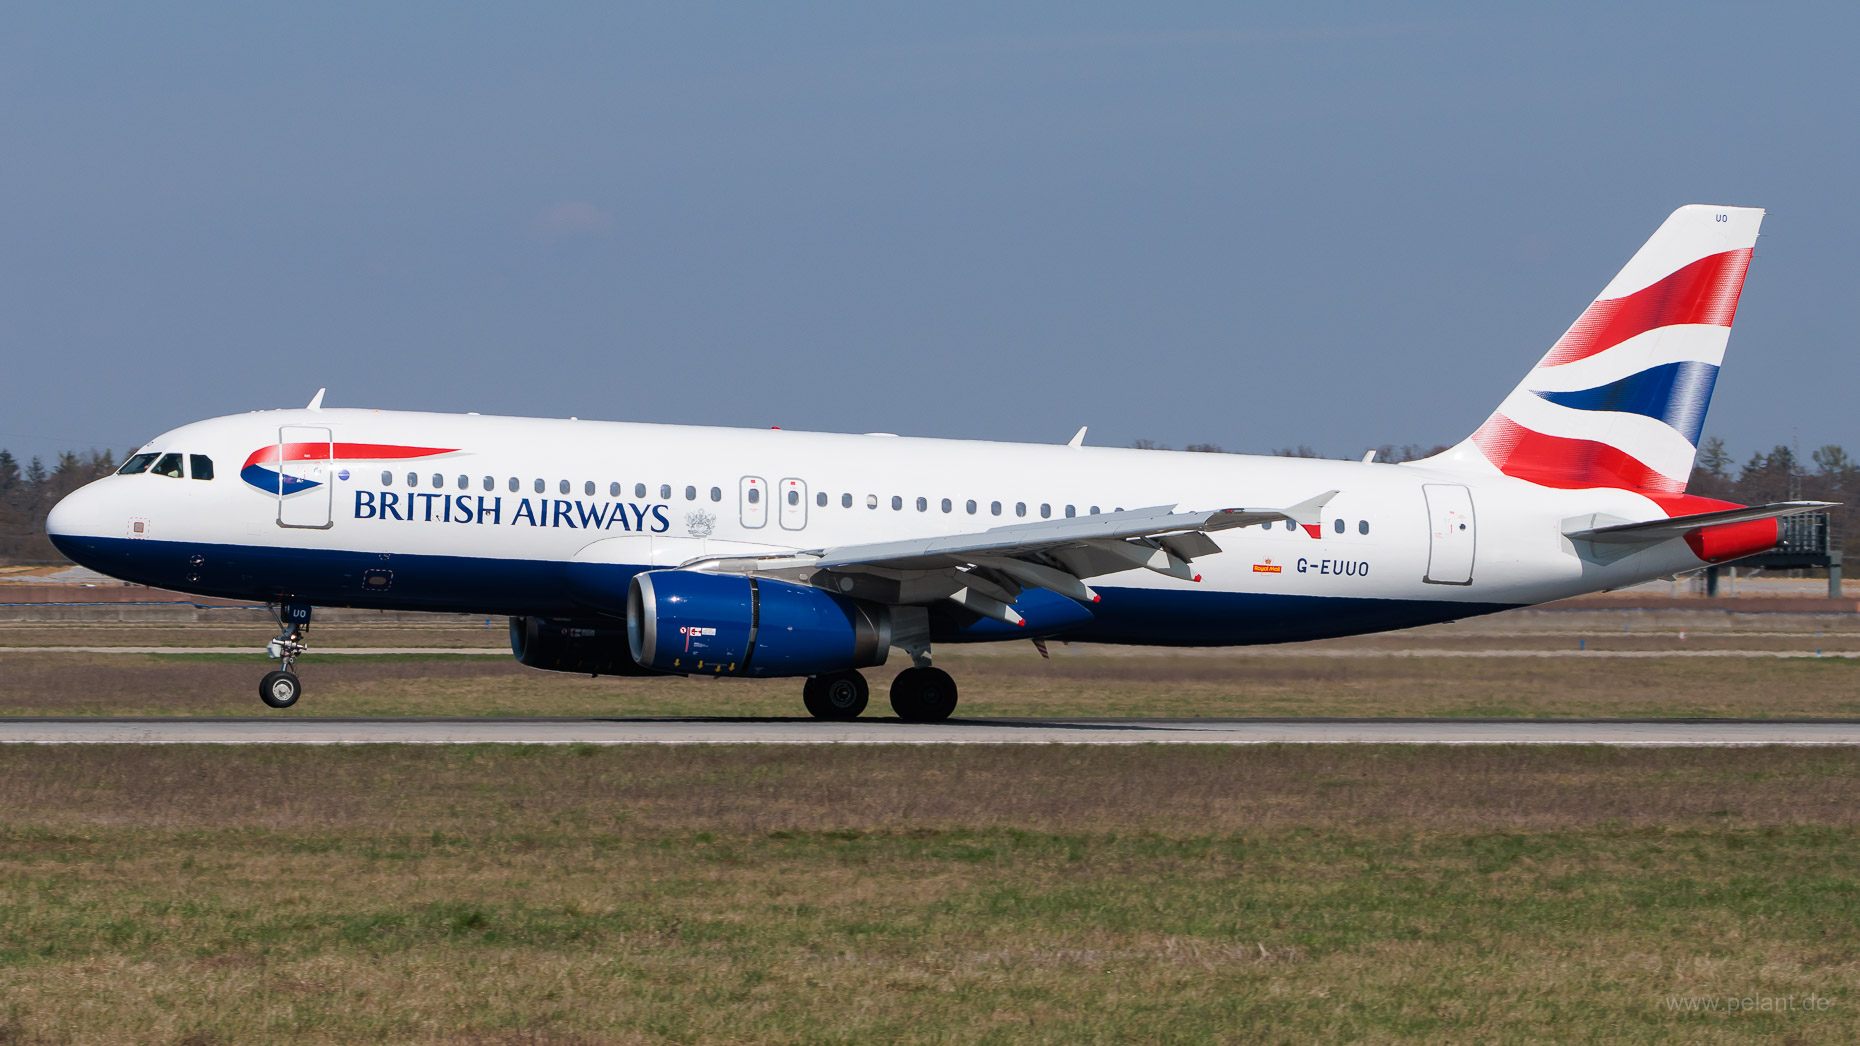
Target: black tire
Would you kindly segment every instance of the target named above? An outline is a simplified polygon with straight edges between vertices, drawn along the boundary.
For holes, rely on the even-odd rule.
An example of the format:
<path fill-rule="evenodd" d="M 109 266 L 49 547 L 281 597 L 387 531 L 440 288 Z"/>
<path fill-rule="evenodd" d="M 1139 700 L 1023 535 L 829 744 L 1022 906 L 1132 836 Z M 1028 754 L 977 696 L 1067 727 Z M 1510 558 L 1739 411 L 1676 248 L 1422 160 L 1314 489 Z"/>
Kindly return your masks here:
<path fill-rule="evenodd" d="M 902 672 L 894 679 L 890 691 L 890 701 L 894 711 L 900 719 L 915 722 L 935 722 L 945 720 L 953 714 L 958 702 L 958 690 L 952 677 L 941 669 L 930 667 L 913 667 Z"/>
<path fill-rule="evenodd" d="M 846 671 L 811 677 L 805 683 L 803 693 L 804 705 L 812 716 L 823 719 L 851 719 L 861 715 L 869 701 L 869 685 L 858 671 Z"/>
<path fill-rule="evenodd" d="M 293 706 L 300 699 L 302 690 L 300 681 L 293 673 L 282 671 L 272 671 L 264 676 L 259 687 L 259 693 L 262 701 L 268 706 L 275 709 L 284 709 Z"/>

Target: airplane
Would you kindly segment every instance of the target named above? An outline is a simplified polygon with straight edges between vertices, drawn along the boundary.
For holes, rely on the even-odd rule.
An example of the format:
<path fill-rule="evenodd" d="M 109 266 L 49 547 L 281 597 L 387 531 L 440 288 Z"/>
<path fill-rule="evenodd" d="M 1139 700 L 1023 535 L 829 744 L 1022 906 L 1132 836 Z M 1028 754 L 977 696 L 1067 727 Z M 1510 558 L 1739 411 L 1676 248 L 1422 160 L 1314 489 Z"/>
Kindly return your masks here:
<path fill-rule="evenodd" d="M 958 686 L 931 658 L 937 644 L 1021 640 L 1188 646 L 1275 643 L 1378 632 L 1482 615 L 1674 575 L 1774 547 L 1781 517 L 1827 507 L 1805 500 L 1747 507 L 1685 493 L 1696 448 L 1764 211 L 1694 204 L 1676 209 L 1479 428 L 1452 448 L 1424 460 L 1394 463 L 1085 447 L 1083 429 L 1065 445 L 332 408 L 256 411 L 184 425 L 149 441 L 112 474 L 69 494 L 49 514 L 49 538 L 72 561 L 135 584 L 269 604 L 280 622 L 259 696 L 272 709 L 295 705 L 313 607 L 353 607 L 508 616 L 513 655 L 530 668 L 590 674 L 800 678 L 805 710 L 824 720 L 857 717 L 870 700 L 862 669 L 884 664 L 894 647 L 911 661 L 890 686 L 890 706 L 904 721 L 942 721 L 956 710 Z"/>

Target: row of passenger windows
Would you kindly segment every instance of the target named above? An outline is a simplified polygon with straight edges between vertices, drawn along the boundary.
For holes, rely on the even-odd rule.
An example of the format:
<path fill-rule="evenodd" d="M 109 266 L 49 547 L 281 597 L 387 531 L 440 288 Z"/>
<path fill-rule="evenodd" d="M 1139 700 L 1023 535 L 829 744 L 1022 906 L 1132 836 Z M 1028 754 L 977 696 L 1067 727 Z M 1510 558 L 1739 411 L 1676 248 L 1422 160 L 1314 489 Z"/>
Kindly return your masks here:
<path fill-rule="evenodd" d="M 177 452 L 147 452 L 133 455 L 118 470 L 117 475 L 147 474 L 179 479 L 189 477 L 196 480 L 211 480 L 214 476 L 213 464 L 209 456 L 198 454 L 191 454 L 185 455 Z"/>
<path fill-rule="evenodd" d="M 583 481 L 580 493 L 588 497 L 596 497 L 600 486 L 594 481 Z M 607 496 L 617 498 L 624 496 L 625 488 L 619 481 L 607 484 Z M 556 483 L 556 493 L 563 495 L 574 494 L 574 484 L 563 478 Z M 674 492 L 672 484 L 659 484 L 656 495 L 662 500 L 672 500 Z M 546 480 L 539 478 L 532 480 L 531 489 L 536 494 L 549 494 L 549 486 Z M 447 477 L 436 472 L 430 476 L 430 487 L 443 490 L 447 485 Z M 632 497 L 642 499 L 649 497 L 649 486 L 643 483 L 635 483 L 632 490 Z M 509 477 L 506 483 L 508 492 L 522 493 L 523 485 L 519 477 Z M 420 473 L 409 472 L 405 476 L 405 486 L 416 488 L 422 485 Z M 699 488 L 688 484 L 683 490 L 684 500 L 698 501 Z M 483 476 L 480 485 L 485 492 L 497 490 L 496 477 Z M 471 477 L 459 474 L 454 482 L 458 490 L 471 489 Z M 713 486 L 708 489 L 709 501 L 720 502 L 723 497 L 722 488 Z M 396 482 L 395 472 L 384 470 L 381 474 L 382 485 L 391 486 Z M 750 490 L 750 501 L 759 501 L 760 490 Z M 791 500 L 798 497 L 790 492 Z"/>
<path fill-rule="evenodd" d="M 964 512 L 970 516 L 980 512 L 980 503 L 970 498 L 962 503 Z M 931 500 L 924 497 L 916 497 L 913 502 L 917 512 L 930 512 Z M 941 498 L 937 505 L 941 512 L 946 514 L 955 512 L 955 502 L 949 498 Z M 992 501 L 988 503 L 989 515 L 1002 516 L 1006 510 L 1002 501 Z M 905 497 L 893 495 L 889 500 L 892 511 L 903 511 L 906 505 Z M 1012 507 L 1015 517 L 1026 517 L 1029 512 L 1029 503 L 1015 502 Z M 877 510 L 880 506 L 880 497 L 875 494 L 867 494 L 864 500 L 866 509 Z M 1042 518 L 1052 518 L 1055 507 L 1048 502 L 1038 505 L 1038 515 Z M 849 492 L 840 495 L 840 503 L 843 508 L 853 508 L 856 497 Z M 1063 505 L 1062 514 L 1066 519 L 1076 517 L 1080 512 L 1075 505 Z M 829 495 L 822 492 L 816 495 L 816 504 L 822 507 L 829 505 Z M 1093 504 L 1085 512 L 1089 515 L 1101 514 L 1101 507 Z"/>
<path fill-rule="evenodd" d="M 751 486 L 744 493 L 745 500 L 752 505 L 761 503 L 762 490 Z M 670 501 L 674 495 L 674 485 L 661 483 L 657 488 L 658 499 Z M 581 483 L 581 495 L 595 497 L 600 487 L 594 480 Z M 1016 501 L 1012 506 L 1013 515 L 1021 519 L 1029 515 L 1029 503 Z M 625 486 L 618 482 L 609 482 L 606 495 L 616 498 L 624 496 Z M 1002 501 L 990 501 L 987 513 L 1001 517 L 1008 510 Z M 978 515 L 982 505 L 972 498 L 961 503 L 966 514 Z M 936 504 L 943 514 L 955 512 L 956 501 L 943 497 Z M 631 495 L 639 499 L 647 498 L 651 491 L 647 484 L 635 483 Z M 913 506 L 917 512 L 930 512 L 931 500 L 925 497 L 915 497 Z M 530 484 L 533 493 L 548 494 L 547 480 L 537 477 Z M 556 493 L 563 495 L 573 494 L 574 486 L 568 479 L 556 482 Z M 682 492 L 685 501 L 699 500 L 699 487 L 687 484 Z M 723 501 L 723 488 L 711 485 L 706 493 L 710 502 Z M 842 493 L 838 498 L 841 508 L 853 508 L 856 502 L 853 493 Z M 866 509 L 877 510 L 881 503 L 879 495 L 869 494 L 863 499 Z M 892 511 L 904 511 L 906 498 L 894 494 L 889 500 Z M 509 477 L 505 484 L 511 493 L 521 492 L 523 484 L 518 477 Z M 800 505 L 801 493 L 790 489 L 784 496 L 788 506 Z M 421 484 L 421 474 L 410 472 L 405 475 L 406 486 L 418 488 Z M 446 476 L 436 473 L 430 476 L 432 488 L 442 489 L 447 485 Z M 1042 502 L 1038 507 L 1039 518 L 1053 517 L 1054 505 Z M 815 494 L 815 505 L 825 508 L 831 503 L 830 495 L 823 491 Z M 1068 503 L 1062 507 L 1063 518 L 1074 518 L 1080 513 L 1077 506 Z M 458 475 L 455 482 L 457 490 L 471 489 L 471 477 Z M 493 491 L 497 485 L 495 477 L 486 476 L 481 479 L 482 490 Z M 396 480 L 393 471 L 382 471 L 381 482 L 391 487 Z M 1337 518 L 1332 524 L 1337 534 L 1346 533 L 1346 521 Z M 1368 520 L 1358 520 L 1357 532 L 1366 536 L 1369 532 Z M 1087 515 L 1101 514 L 1101 506 L 1090 505 Z M 1287 531 L 1296 530 L 1296 524 L 1288 520 L 1282 524 Z M 1272 524 L 1266 523 L 1261 528 L 1270 529 Z"/>

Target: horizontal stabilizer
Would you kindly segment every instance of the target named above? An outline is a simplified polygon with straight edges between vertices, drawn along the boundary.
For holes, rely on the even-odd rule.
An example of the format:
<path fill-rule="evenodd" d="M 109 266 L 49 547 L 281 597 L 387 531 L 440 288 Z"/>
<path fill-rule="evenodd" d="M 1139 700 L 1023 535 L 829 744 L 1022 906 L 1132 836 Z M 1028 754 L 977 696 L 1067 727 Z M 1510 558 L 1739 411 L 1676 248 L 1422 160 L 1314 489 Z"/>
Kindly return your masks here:
<path fill-rule="evenodd" d="M 1811 513 L 1834 507 L 1837 503 L 1814 501 L 1794 501 L 1732 509 L 1638 522 L 1632 522 L 1596 527 L 1594 517 L 1578 517 L 1573 523 L 1582 529 L 1565 529 L 1565 536 L 1573 540 L 1583 540 L 1599 544 L 1637 545 L 1654 543 L 1680 537 L 1699 528 Z"/>

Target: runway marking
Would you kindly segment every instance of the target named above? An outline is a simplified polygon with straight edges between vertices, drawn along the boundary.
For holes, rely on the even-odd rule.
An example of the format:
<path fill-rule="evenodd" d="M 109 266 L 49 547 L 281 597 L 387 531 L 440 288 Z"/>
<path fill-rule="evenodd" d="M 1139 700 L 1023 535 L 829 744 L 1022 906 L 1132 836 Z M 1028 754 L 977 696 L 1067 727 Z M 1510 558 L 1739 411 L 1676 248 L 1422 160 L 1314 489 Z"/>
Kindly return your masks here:
<path fill-rule="evenodd" d="M 22 717 L 0 719 L 0 743 L 31 744 L 750 744 L 1336 744 L 1490 744 L 1662 746 L 1860 745 L 1860 720 L 1336 719 L 1080 719 L 1024 718 L 955 719 L 937 724 L 913 724 L 883 717 L 839 722 L 797 718 L 482 718 L 140 718 Z"/>

